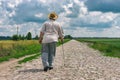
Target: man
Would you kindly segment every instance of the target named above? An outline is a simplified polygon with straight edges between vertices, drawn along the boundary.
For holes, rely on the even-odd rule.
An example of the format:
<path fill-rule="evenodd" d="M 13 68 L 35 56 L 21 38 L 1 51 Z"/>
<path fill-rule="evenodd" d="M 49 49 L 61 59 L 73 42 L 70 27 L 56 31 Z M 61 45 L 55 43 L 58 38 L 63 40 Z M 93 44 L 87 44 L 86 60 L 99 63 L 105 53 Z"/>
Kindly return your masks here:
<path fill-rule="evenodd" d="M 56 43 L 58 42 L 58 38 L 60 38 L 63 43 L 63 31 L 61 27 L 58 22 L 56 22 L 57 17 L 58 19 L 58 15 L 54 12 L 50 13 L 48 16 L 49 20 L 44 23 L 41 29 L 40 34 L 39 43 L 42 44 L 42 56 L 41 54 L 42 62 L 44 67 L 44 71 L 47 72 L 47 70 L 49 70 L 53 69 L 53 65 L 54 59 L 56 52 Z"/>

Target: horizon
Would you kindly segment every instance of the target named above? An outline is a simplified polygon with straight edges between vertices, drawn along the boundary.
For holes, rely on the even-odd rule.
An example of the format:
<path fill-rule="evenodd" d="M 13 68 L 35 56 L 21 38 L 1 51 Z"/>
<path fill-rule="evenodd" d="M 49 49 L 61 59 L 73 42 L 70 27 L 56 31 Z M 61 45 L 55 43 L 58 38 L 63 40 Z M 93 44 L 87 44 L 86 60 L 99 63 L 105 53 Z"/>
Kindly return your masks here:
<path fill-rule="evenodd" d="M 115 0 L 117 1 L 111 0 L 99 0 L 101 1 L 96 0 L 92 0 L 93 1 L 91 4 L 91 0 L 62 0 L 60 2 L 57 0 L 33 0 L 0 0 L 0 36 L 11 36 L 18 33 L 17 32 L 22 35 L 26 35 L 29 32 L 31 32 L 33 37 L 36 35 L 39 35 L 40 29 L 43 23 L 47 20 L 48 20 L 47 15 L 51 12 L 55 11 L 59 16 L 59 17 L 57 20 L 61 25 L 64 31 L 65 35 L 70 35 L 74 37 L 101 37 L 116 38 L 120 38 L 120 4 L 119 6 L 120 0 Z"/>

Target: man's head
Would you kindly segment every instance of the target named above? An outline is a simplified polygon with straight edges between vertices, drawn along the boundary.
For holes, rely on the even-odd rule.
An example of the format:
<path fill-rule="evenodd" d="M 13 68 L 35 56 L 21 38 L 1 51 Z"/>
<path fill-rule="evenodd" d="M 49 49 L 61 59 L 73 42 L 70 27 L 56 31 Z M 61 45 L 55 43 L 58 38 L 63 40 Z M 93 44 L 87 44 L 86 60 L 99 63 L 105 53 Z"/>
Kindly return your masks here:
<path fill-rule="evenodd" d="M 48 17 L 50 19 L 55 20 L 59 17 L 58 16 L 55 12 L 53 12 L 49 14 Z"/>

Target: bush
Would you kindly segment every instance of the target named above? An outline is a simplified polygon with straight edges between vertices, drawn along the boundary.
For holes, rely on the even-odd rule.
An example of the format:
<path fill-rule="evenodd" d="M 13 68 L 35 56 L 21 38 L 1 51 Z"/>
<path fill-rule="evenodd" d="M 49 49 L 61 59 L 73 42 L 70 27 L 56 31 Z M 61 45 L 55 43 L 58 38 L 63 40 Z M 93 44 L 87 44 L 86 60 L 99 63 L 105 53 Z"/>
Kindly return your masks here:
<path fill-rule="evenodd" d="M 17 36 L 16 34 L 12 36 L 12 40 L 16 40 L 15 41 L 19 40 L 18 34 Z"/>

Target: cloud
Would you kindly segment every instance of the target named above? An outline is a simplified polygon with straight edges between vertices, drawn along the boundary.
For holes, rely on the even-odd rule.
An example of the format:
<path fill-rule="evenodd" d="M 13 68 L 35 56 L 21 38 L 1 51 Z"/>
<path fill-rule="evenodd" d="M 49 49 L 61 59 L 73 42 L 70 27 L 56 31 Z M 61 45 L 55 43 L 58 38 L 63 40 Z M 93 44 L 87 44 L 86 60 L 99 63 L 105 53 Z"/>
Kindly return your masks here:
<path fill-rule="evenodd" d="M 88 29 L 90 28 L 85 27 L 83 28 L 77 27 L 76 30 L 71 30 L 73 29 L 69 30 L 65 30 L 66 34 L 73 35 L 71 36 L 78 37 L 120 37 L 120 27 L 118 26 L 112 26 L 114 27 L 106 28 L 105 29 L 100 31 L 101 30 L 97 31 Z"/>
<path fill-rule="evenodd" d="M 109 28 L 104 29 L 101 33 L 101 36 L 106 37 L 106 36 L 109 37 L 120 37 L 120 27 L 118 26 L 114 26 Z"/>
<path fill-rule="evenodd" d="M 0 2 L 0 7 L 2 4 L 2 2 Z"/>
<path fill-rule="evenodd" d="M 95 37 L 99 36 L 98 32 L 91 30 L 90 30 L 86 27 L 80 28 L 82 27 L 76 27 L 76 29 L 72 30 L 73 29 L 69 30 L 64 31 L 67 33 L 65 34 L 69 34 L 75 37 Z"/>
<path fill-rule="evenodd" d="M 78 5 L 74 3 L 72 4 L 75 6 L 69 7 L 68 6 L 69 10 L 73 13 L 68 14 L 67 17 L 72 17 L 73 18 L 78 17 L 80 12 L 79 13 L 80 9 L 79 11 L 79 5 Z"/>
<path fill-rule="evenodd" d="M 2 24 L 2 21 L 0 21 L 0 24 Z"/>
<path fill-rule="evenodd" d="M 1 26 L 0 27 L 0 36 L 10 36 L 14 34 L 15 34 L 16 30 L 16 29 L 14 25 L 10 26 L 12 25 L 3 25 Z"/>
<path fill-rule="evenodd" d="M 43 14 L 41 13 L 37 13 L 39 14 L 35 14 L 35 17 L 39 17 L 38 18 L 43 16 Z"/>
<path fill-rule="evenodd" d="M 79 15 L 79 17 L 74 19 L 71 19 L 69 24 L 71 25 L 69 26 L 79 27 L 77 26 L 82 27 L 87 27 L 93 29 L 97 30 L 96 29 L 98 28 L 99 30 L 101 28 L 102 29 L 107 28 L 112 26 L 110 25 L 113 25 L 115 18 L 118 17 L 118 14 L 110 13 L 112 12 L 102 14 L 104 13 L 101 12 L 89 12 L 89 14 L 85 15 Z"/>
<path fill-rule="evenodd" d="M 118 36 L 119 32 L 120 20 L 120 13 L 118 8 L 120 7 L 118 4 L 120 2 L 117 0 L 116 1 L 110 0 L 92 0 L 92 3 L 90 2 L 91 0 L 49 0 L 0 0 L 0 36 L 2 35 L 6 35 L 13 36 L 11 35 L 16 34 L 16 27 L 19 26 L 19 34 L 27 34 L 28 31 L 32 32 L 35 37 L 35 34 L 39 34 L 39 31 L 43 22 L 44 22 L 48 19 L 47 16 L 50 12 L 55 11 L 59 16 L 59 18 L 57 20 L 61 25 L 63 28 L 65 32 L 65 35 L 70 34 L 74 36 L 86 37 L 93 36 L 100 36 L 98 37 L 106 36 L 107 37 L 112 36 L 110 37 Z M 116 33 L 113 34 L 113 31 L 114 32 Z M 112 34 L 110 35 L 111 32 Z"/>
<path fill-rule="evenodd" d="M 67 17 L 72 18 L 77 18 L 80 14 L 84 15 L 88 13 L 87 10 L 86 6 L 85 6 L 83 1 L 75 0 L 74 1 L 69 3 L 69 4 L 65 6 L 67 11 L 69 11 L 69 14 L 67 14 Z"/>
<path fill-rule="evenodd" d="M 19 4 L 16 8 L 16 14 L 11 18 L 15 23 L 20 24 L 28 22 L 34 22 L 43 23 L 47 18 L 46 19 L 45 15 L 49 12 L 45 10 L 49 7 L 45 6 L 44 6 L 35 1 L 29 1 L 31 2 L 27 1 L 26 2 Z M 44 15 L 45 16 L 38 17 L 34 16 L 39 13 L 41 12 L 42 13 L 47 13 L 45 14 Z"/>
<path fill-rule="evenodd" d="M 85 3 L 89 11 L 97 11 L 106 12 L 110 12 L 119 13 L 120 11 L 120 4 L 119 6 L 120 0 L 86 0 L 86 2 Z"/>
<path fill-rule="evenodd" d="M 19 24 L 20 24 L 28 22 L 34 22 L 43 23 L 46 19 L 47 21 L 47 17 L 46 15 L 52 11 L 56 11 L 58 14 L 64 11 L 64 10 L 61 6 L 62 4 L 55 1 L 53 4 L 52 1 L 48 1 L 46 4 L 42 4 L 47 1 L 37 0 L 28 0 L 22 1 L 22 0 L 19 2 L 15 1 L 14 3 L 18 4 L 16 5 L 11 2 L 4 2 L 6 13 L 6 14 L 10 19 L 12 22 L 9 23 L 12 24 L 16 24 L 14 23 Z M 38 14 L 42 14 L 42 16 L 39 15 L 39 18 L 38 15 Z"/>
<path fill-rule="evenodd" d="M 19 30 L 19 34 L 23 35 L 24 33 L 25 35 L 29 32 L 31 32 L 34 37 L 36 32 L 37 36 L 38 34 L 40 29 L 38 29 L 42 26 L 40 24 L 34 23 L 29 23 L 25 24 L 17 25 Z"/>

